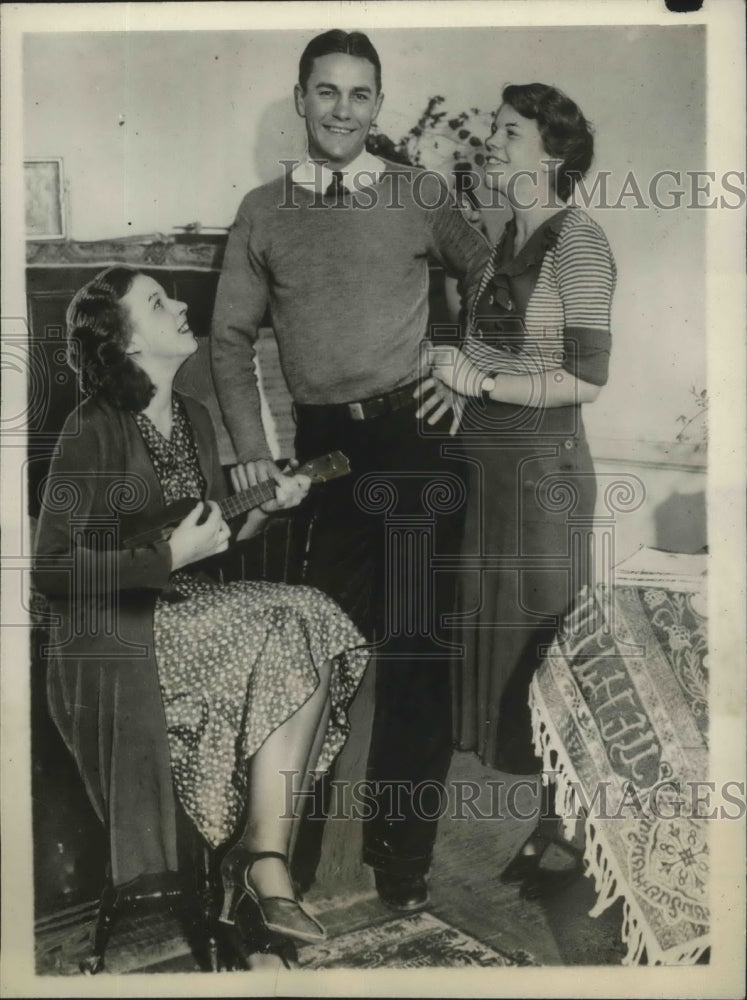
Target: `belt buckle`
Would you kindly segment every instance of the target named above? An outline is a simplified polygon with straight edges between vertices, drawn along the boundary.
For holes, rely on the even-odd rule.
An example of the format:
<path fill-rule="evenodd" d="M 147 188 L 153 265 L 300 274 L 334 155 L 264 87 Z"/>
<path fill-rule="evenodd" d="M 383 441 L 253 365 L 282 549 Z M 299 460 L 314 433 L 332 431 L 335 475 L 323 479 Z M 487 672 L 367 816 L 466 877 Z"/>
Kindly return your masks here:
<path fill-rule="evenodd" d="M 365 416 L 362 403 L 359 402 L 348 403 L 348 409 L 351 419 L 355 421 L 361 421 L 365 419 Z"/>

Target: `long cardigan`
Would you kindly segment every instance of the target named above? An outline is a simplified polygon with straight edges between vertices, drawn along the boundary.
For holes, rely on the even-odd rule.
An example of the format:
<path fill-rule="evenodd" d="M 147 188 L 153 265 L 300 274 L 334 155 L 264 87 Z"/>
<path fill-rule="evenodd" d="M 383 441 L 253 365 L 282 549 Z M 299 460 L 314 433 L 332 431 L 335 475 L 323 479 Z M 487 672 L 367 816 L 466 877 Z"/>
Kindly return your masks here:
<path fill-rule="evenodd" d="M 175 806 L 166 729 L 153 643 L 153 615 L 157 596 L 168 586 L 172 558 L 167 541 L 129 549 L 104 544 L 101 537 L 117 529 L 118 515 L 135 512 L 146 516 L 163 506 L 162 492 L 147 450 L 133 416 L 92 397 L 84 402 L 66 419 L 46 484 L 36 538 L 35 585 L 48 599 L 55 618 L 48 666 L 48 700 L 51 714 L 76 762 L 93 806 L 109 833 L 111 874 L 115 886 L 141 875 L 177 869 Z M 189 397 L 180 396 L 190 419 L 209 499 L 219 499 L 227 493 L 208 411 Z"/>

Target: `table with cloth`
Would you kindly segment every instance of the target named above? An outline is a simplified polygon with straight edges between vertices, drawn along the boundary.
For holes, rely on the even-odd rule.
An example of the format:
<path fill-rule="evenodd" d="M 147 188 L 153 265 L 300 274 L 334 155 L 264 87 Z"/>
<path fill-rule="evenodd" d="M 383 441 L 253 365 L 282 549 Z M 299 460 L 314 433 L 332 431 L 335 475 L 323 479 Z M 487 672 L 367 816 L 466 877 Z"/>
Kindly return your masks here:
<path fill-rule="evenodd" d="M 615 568 L 611 582 L 582 590 L 532 684 L 530 696 L 535 746 L 543 761 L 545 780 L 555 780 L 568 833 L 579 814 L 585 816 L 587 873 L 594 877 L 598 900 L 590 914 L 595 917 L 622 896 L 623 904 L 622 938 L 628 949 L 624 964 L 694 963 L 709 945 L 709 849 L 706 819 L 700 818 L 692 783 L 708 780 L 708 684 L 705 555 L 681 556 L 643 549 L 627 563 Z"/>

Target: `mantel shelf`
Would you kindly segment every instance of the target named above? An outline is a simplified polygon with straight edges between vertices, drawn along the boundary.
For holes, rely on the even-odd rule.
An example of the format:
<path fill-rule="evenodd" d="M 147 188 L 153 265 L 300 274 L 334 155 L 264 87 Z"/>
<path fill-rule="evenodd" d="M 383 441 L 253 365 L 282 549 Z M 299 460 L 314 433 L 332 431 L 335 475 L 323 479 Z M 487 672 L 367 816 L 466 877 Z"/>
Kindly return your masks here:
<path fill-rule="evenodd" d="M 54 241 L 26 241 L 26 263 L 28 267 L 73 266 L 105 266 L 109 263 L 125 263 L 133 266 L 217 270 L 221 267 L 227 237 L 223 235 L 202 238 L 168 237 L 161 234 L 146 236 L 84 242 L 68 240 Z"/>

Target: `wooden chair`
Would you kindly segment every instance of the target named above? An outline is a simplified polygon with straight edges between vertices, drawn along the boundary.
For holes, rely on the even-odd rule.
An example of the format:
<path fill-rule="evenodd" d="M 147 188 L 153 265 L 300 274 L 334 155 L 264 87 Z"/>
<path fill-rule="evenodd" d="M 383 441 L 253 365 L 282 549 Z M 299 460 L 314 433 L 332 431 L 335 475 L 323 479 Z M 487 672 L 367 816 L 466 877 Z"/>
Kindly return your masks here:
<path fill-rule="evenodd" d="M 278 954 L 289 969 L 297 960 L 296 949 L 292 942 L 267 932 L 260 926 L 253 907 L 240 905 L 234 925 L 229 927 L 217 921 L 222 901 L 219 874 L 220 858 L 225 851 L 212 851 L 196 833 L 182 813 L 178 820 L 194 856 L 185 860 L 181 870 L 168 876 L 144 877 L 127 886 L 115 888 L 108 882 L 101 895 L 97 916 L 90 938 L 90 953 L 80 962 L 79 969 L 85 974 L 94 975 L 104 970 L 106 949 L 113 930 L 120 918 L 154 910 L 166 910 L 177 918 L 201 971 L 212 972 L 249 969 L 249 956 L 260 952 Z"/>

